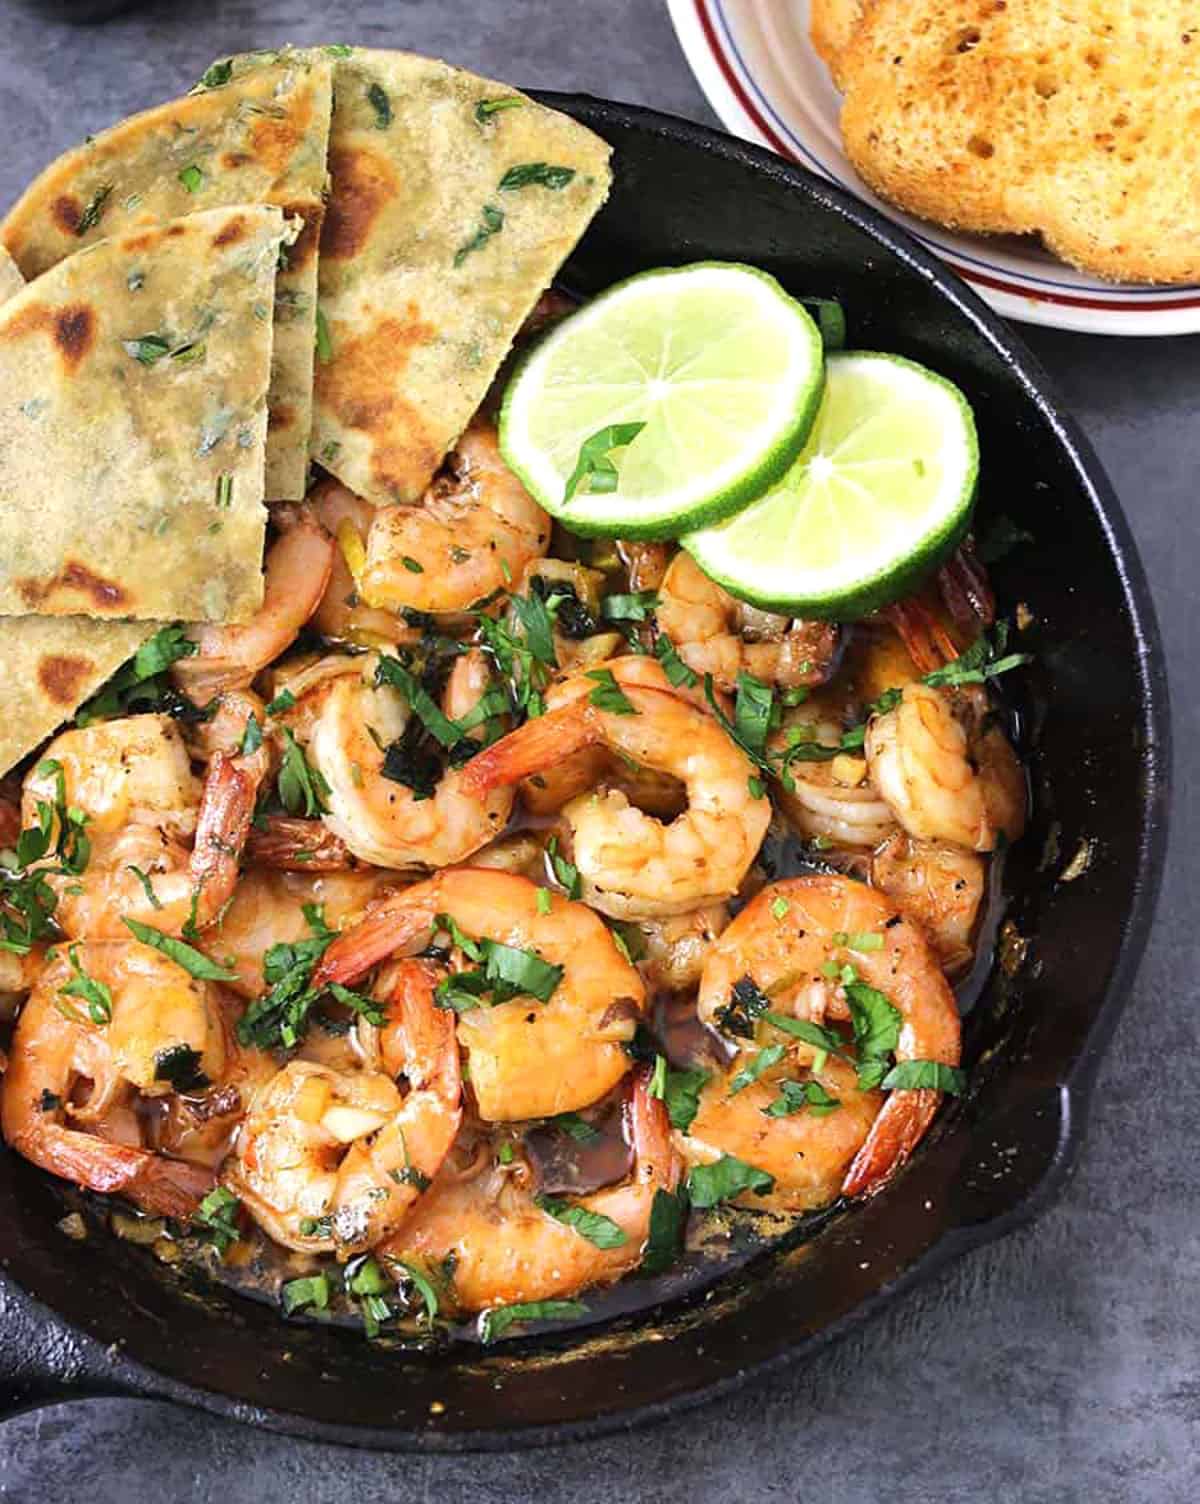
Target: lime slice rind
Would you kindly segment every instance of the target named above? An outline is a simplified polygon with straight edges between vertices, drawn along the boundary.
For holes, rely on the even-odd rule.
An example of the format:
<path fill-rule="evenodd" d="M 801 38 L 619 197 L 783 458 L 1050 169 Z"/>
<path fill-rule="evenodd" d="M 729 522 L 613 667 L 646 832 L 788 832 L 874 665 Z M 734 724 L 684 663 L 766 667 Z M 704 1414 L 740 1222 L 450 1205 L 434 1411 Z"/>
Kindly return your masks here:
<path fill-rule="evenodd" d="M 902 596 L 959 544 L 969 524 L 978 467 L 978 443 L 972 412 L 962 393 L 948 380 L 902 357 L 873 352 L 840 352 L 827 355 L 825 396 L 807 442 L 787 474 L 738 514 L 685 536 L 681 541 L 704 571 L 738 597 L 769 610 L 828 619 L 853 619 Z"/>
<path fill-rule="evenodd" d="M 801 448 L 818 410 L 824 377 L 820 334 L 810 315 L 769 274 L 736 263 L 706 262 L 641 273 L 609 289 L 550 331 L 517 365 L 503 399 L 499 439 L 506 462 L 542 507 L 576 534 L 665 539 L 728 516 L 783 476 Z M 617 490 L 594 496 L 585 487 L 564 505 L 565 486 L 584 442 L 609 424 L 642 421 L 646 427 L 621 454 Z M 640 392 L 633 373 L 646 373 Z"/>

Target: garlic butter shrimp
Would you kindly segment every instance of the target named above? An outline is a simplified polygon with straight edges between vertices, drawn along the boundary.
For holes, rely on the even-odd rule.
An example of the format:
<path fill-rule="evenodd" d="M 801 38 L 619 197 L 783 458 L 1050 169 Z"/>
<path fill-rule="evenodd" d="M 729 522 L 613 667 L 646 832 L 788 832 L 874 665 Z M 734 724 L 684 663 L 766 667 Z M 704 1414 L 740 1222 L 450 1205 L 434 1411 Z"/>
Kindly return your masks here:
<path fill-rule="evenodd" d="M 905 686 L 896 708 L 872 718 L 866 731 L 865 750 L 872 781 L 906 831 L 921 840 L 945 841 L 976 851 L 994 850 L 1000 832 L 1015 840 L 1024 827 L 1025 803 L 1024 773 L 1001 729 L 987 726 L 986 698 L 945 692 L 917 682 Z"/>
<path fill-rule="evenodd" d="M 382 1066 L 392 1078 L 405 1077 L 409 1090 L 399 1111 L 375 1134 L 356 1139 L 341 1164 L 333 1202 L 333 1228 L 340 1249 L 349 1252 L 373 1246 L 398 1228 L 439 1171 L 462 1123 L 462 1079 L 454 1013 L 434 1006 L 434 990 L 442 969 L 419 959 L 403 959 L 384 972 L 375 991 L 386 1000 L 386 1021 L 380 1029 L 360 1018 L 359 1033 L 369 1056 L 377 1048 Z"/>
<path fill-rule="evenodd" d="M 67 731 L 54 740 L 26 778 L 22 802 L 27 823 L 36 823 L 39 802 L 54 805 L 60 773 L 67 805 L 83 812 L 91 851 L 87 865 L 79 874 L 47 876 L 59 899 L 55 917 L 65 933 L 73 937 L 128 938 L 127 916 L 172 934 L 210 924 L 234 890 L 241 848 L 252 818 L 257 791 L 267 766 L 265 751 L 247 757 L 214 752 L 203 786 L 195 777 L 176 722 L 166 715 L 153 714 L 117 719 Z"/>
<path fill-rule="evenodd" d="M 549 1116 L 591 1105 L 620 1081 L 631 1065 L 622 1044 L 632 1038 L 645 1002 L 644 986 L 635 968 L 623 958 L 606 924 L 583 904 L 545 895 L 536 883 L 514 874 L 479 868 L 449 869 L 372 907 L 363 921 L 333 942 L 313 976 L 314 987 L 336 982 L 350 985 L 393 952 L 420 949 L 436 930 L 437 917 L 447 914 L 466 936 L 533 953 L 562 974 L 545 1002 L 525 996 L 458 1015 L 458 1041 L 467 1050 L 469 1076 L 481 1117 L 488 1121 L 513 1121 Z"/>
<path fill-rule="evenodd" d="M 631 540 L 619 540 L 616 545 L 617 553 L 627 572 L 630 590 L 634 592 L 659 590 L 665 577 L 674 552 L 674 545 L 668 543 Z"/>
<path fill-rule="evenodd" d="M 728 1070 L 712 1077 L 700 1093 L 698 1112 L 679 1143 L 690 1165 L 710 1163 L 727 1153 L 772 1175 L 774 1186 L 766 1195 L 742 1193 L 736 1204 L 763 1211 L 796 1212 L 816 1209 L 836 1199 L 852 1162 L 861 1150 L 882 1105 L 882 1092 L 861 1090 L 852 1066 L 830 1055 L 820 1064 L 812 1047 L 779 1036 L 787 1051 L 781 1061 L 735 1092 L 730 1085 L 758 1053 L 758 1047 L 740 1050 Z M 783 1081 L 807 1088 L 812 1082 L 821 1090 L 817 1098 L 835 1101 L 838 1106 L 815 1112 L 805 1105 L 782 1116 L 768 1115 L 780 1100 Z"/>
<path fill-rule="evenodd" d="M 291 944 L 312 938 L 313 931 L 303 910 L 310 905 L 320 906 L 325 923 L 336 930 L 360 919 L 371 902 L 399 890 L 405 881 L 397 874 L 370 868 L 353 871 L 286 871 L 252 866 L 244 872 L 227 907 L 203 940 L 203 948 L 236 976 L 228 985 L 245 998 L 254 999 L 265 990 L 263 964 L 267 951 L 275 944 Z"/>
<path fill-rule="evenodd" d="M 673 817 L 680 812 L 683 791 L 677 778 L 643 767 L 630 765 L 629 761 L 603 745 L 592 745 L 565 756 L 520 783 L 522 804 L 535 815 L 558 812 L 568 801 L 601 783 L 624 794 L 632 804 L 651 814 Z M 706 710 L 702 691 L 696 686 L 673 686 L 658 658 L 629 653 L 594 664 L 584 671 L 562 675 L 545 692 L 546 709 L 554 710 L 590 695 L 598 682 L 588 674 L 610 672 L 618 686 L 644 687 L 680 696 Z"/>
<path fill-rule="evenodd" d="M 921 841 L 898 829 L 871 855 L 869 871 L 870 884 L 889 896 L 907 917 L 920 925 L 934 948 L 945 971 L 952 976 L 966 970 L 974 959 L 973 939 L 985 885 L 986 869 L 984 858 L 973 851 L 945 843 Z"/>
<path fill-rule="evenodd" d="M 510 789 L 480 790 L 468 784 L 464 770 L 446 767 L 429 797 L 386 775 L 387 749 L 402 736 L 413 713 L 402 693 L 388 684 L 375 684 L 368 659 L 368 675 L 340 676 L 329 685 L 309 737 L 308 756 L 329 785 L 327 827 L 362 861 L 388 868 L 441 867 L 461 862 L 500 833 L 508 821 L 514 796 Z M 442 701 L 448 718 L 459 721 L 475 708 L 490 683 L 490 669 L 481 652 L 475 650 L 456 658 Z"/>
<path fill-rule="evenodd" d="M 656 1192 L 674 1190 L 680 1170 L 664 1105 L 650 1094 L 647 1075 L 639 1073 L 629 1092 L 626 1107 L 627 1130 L 634 1152 L 634 1170 L 628 1181 L 575 1200 L 573 1204 L 612 1221 L 624 1236 L 618 1244 L 603 1249 L 537 1205 L 529 1171 L 522 1160 L 505 1167 L 479 1158 L 465 1174 L 448 1165 L 406 1220 L 397 1235 L 379 1247 L 380 1257 L 403 1280 L 403 1263 L 433 1269 L 452 1258 L 451 1297 L 458 1311 L 464 1312 L 573 1295 L 591 1286 L 612 1282 L 639 1265 L 649 1233 L 651 1212 Z"/>
<path fill-rule="evenodd" d="M 386 506 L 377 510 L 369 533 L 360 594 L 369 605 L 391 611 L 407 608 L 430 613 L 460 612 L 500 590 L 509 589 L 531 560 L 545 554 L 550 538 L 550 520 L 502 460 L 493 424 L 476 419 L 463 435 L 447 460 L 448 473 L 435 479 L 419 506 Z"/>
<path fill-rule="evenodd" d="M 797 759 L 787 762 L 787 781 L 775 780 L 771 790 L 792 827 L 805 839 L 819 839 L 836 847 L 875 848 L 895 827 L 895 815 L 868 779 L 866 761 L 859 752 L 835 752 L 842 744 L 844 716 L 833 714 L 827 704 L 813 700 L 786 714 L 782 726 L 769 738 L 769 750 L 778 755 L 785 753 L 795 736 L 831 750 L 825 759 Z"/>
<path fill-rule="evenodd" d="M 849 1017 L 841 982 L 827 977 L 822 969 L 831 958 L 852 964 L 863 982 L 883 993 L 902 1016 L 895 1054 L 898 1061 L 919 1059 L 957 1066 L 961 1050 L 961 1030 L 954 997 L 924 936 L 886 896 L 852 879 L 833 875 L 800 877 L 771 884 L 747 905 L 710 949 L 698 993 L 698 1013 L 703 1022 L 720 1027 L 722 1010 L 730 1003 L 735 983 L 748 976 L 771 1001 L 774 1011 L 820 1024 Z M 845 1196 L 876 1192 L 906 1159 L 931 1123 L 942 1093 L 926 1088 L 891 1090 L 840 1184 Z M 879 935 L 883 943 L 878 950 L 842 950 L 835 935 Z"/>
<path fill-rule="evenodd" d="M 583 749 L 601 746 L 655 772 L 674 776 L 684 785 L 686 810 L 667 825 L 637 808 L 619 790 L 602 788 L 572 799 L 561 811 L 571 831 L 572 858 L 579 870 L 585 902 L 611 917 L 634 919 L 680 913 L 733 896 L 753 862 L 770 819 L 770 802 L 751 791 L 755 767 L 712 717 L 673 694 L 654 689 L 622 687 L 616 710 L 597 704 L 598 685 L 589 692 L 528 723 L 478 754 L 464 769 L 464 782 L 471 790 L 486 791 L 544 771 Z"/>
<path fill-rule="evenodd" d="M 248 1212 L 273 1240 L 297 1251 L 330 1252 L 336 1247 L 331 1215 L 341 1162 L 356 1139 L 378 1132 L 402 1107 L 401 1091 L 384 1072 L 341 1070 L 308 1060 L 292 1059 L 256 1091 L 236 1135 L 233 1151 L 222 1169 L 222 1182 L 242 1200 Z"/>
<path fill-rule="evenodd" d="M 660 583 L 656 619 L 687 666 L 700 676 L 711 674 L 717 687 L 733 693 L 741 672 L 786 689 L 822 683 L 831 673 L 838 646 L 838 628 L 832 623 L 789 619 L 740 602 L 702 572 L 691 556 L 682 550 L 676 554 Z"/>
<path fill-rule="evenodd" d="M 218 1079 L 224 1068 L 224 1036 L 212 989 L 154 950 L 131 941 L 90 941 L 60 947 L 39 978 L 18 1019 L 0 1107 L 0 1126 L 9 1145 L 39 1166 L 91 1190 L 123 1194 L 148 1211 L 186 1218 L 214 1182 L 204 1166 L 166 1158 L 134 1143 L 112 1141 L 103 1136 L 134 1091 L 150 1098 L 167 1094 L 183 1069 L 194 1078 Z M 84 976 L 111 1001 L 111 1018 L 105 1024 L 94 1022 L 85 999 L 63 991 Z M 124 1127 L 135 1121 L 125 1112 Z"/>
<path fill-rule="evenodd" d="M 175 684 L 197 705 L 204 705 L 223 690 L 248 688 L 255 675 L 290 645 L 316 609 L 325 591 L 331 571 L 335 545 L 311 511 L 304 507 L 280 506 L 272 508 L 272 521 L 282 528 L 266 555 L 264 601 L 250 621 L 242 625 L 205 624 L 188 629 L 198 648 L 196 655 L 176 660 L 170 671 Z"/>
<path fill-rule="evenodd" d="M 377 989 L 385 998 L 386 1021 L 372 1047 L 378 1068 L 345 1070 L 294 1058 L 255 1094 L 224 1173 L 225 1183 L 239 1195 L 253 1216 L 275 1240 L 297 1250 L 338 1252 L 343 1258 L 394 1233 L 439 1170 L 461 1123 L 461 1077 L 453 1014 L 436 1009 L 432 999 L 437 970 L 420 960 L 406 960 L 389 969 Z M 406 1076 L 410 1090 L 403 1096 L 392 1077 Z"/>
<path fill-rule="evenodd" d="M 360 593 L 361 576 L 366 560 L 366 542 L 377 509 L 370 503 L 331 478 L 318 485 L 308 500 L 321 524 L 336 541 L 327 586 L 310 622 L 323 637 L 366 647 L 394 647 L 417 642 L 421 633 L 393 612 L 365 605 Z"/>

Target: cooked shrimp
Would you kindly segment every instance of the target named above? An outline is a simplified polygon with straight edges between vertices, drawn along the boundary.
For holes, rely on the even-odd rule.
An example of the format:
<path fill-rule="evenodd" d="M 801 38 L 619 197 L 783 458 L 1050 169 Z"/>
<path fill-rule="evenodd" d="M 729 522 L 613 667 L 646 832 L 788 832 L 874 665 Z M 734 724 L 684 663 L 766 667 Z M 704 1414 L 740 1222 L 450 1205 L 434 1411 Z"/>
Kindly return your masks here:
<path fill-rule="evenodd" d="M 82 874 L 47 876 L 59 899 L 55 918 L 69 936 L 127 939 L 126 916 L 176 935 L 212 923 L 237 882 L 239 855 L 252 818 L 258 786 L 268 764 L 264 750 L 246 757 L 214 752 L 203 787 L 195 779 L 176 721 L 154 713 L 99 723 L 61 733 L 27 776 L 23 796 L 26 821 L 34 823 L 39 802 L 55 802 L 58 777 L 47 761 L 60 767 L 67 804 L 84 812 L 92 852 Z"/>
<path fill-rule="evenodd" d="M 817 1023 L 849 1016 L 840 981 L 826 977 L 822 967 L 832 958 L 852 964 L 863 982 L 884 993 L 903 1019 L 895 1052 L 898 1060 L 922 1059 L 957 1066 L 961 1048 L 960 1025 L 954 997 L 924 936 L 886 896 L 854 880 L 833 875 L 800 877 L 772 884 L 747 905 L 710 949 L 700 984 L 697 1010 L 704 1023 L 719 1024 L 719 1013 L 730 1001 L 735 983 L 747 976 L 769 997 L 776 1012 L 795 1015 Z M 890 1092 L 841 1184 L 844 1195 L 872 1193 L 884 1184 L 916 1146 L 935 1114 L 941 1094 L 933 1089 L 903 1089 Z M 884 943 L 878 950 L 842 950 L 835 935 L 878 934 Z"/>
<path fill-rule="evenodd" d="M 804 838 L 821 840 L 836 847 L 873 848 L 895 828 L 895 815 L 868 780 L 866 762 L 861 755 L 841 752 L 824 760 L 790 760 L 787 765 L 787 781 L 778 780 L 772 785 L 776 799 L 793 828 Z M 842 745 L 843 717 L 832 713 L 830 707 L 815 700 L 785 715 L 784 723 L 768 742 L 772 753 L 784 753 L 796 736 L 831 750 Z"/>
<path fill-rule="evenodd" d="M 477 755 L 464 769 L 464 782 L 470 790 L 486 791 L 546 770 L 578 751 L 600 744 L 641 766 L 679 778 L 687 795 L 687 809 L 667 825 L 638 809 L 618 790 L 604 788 L 572 799 L 562 811 L 572 833 L 573 859 L 579 870 L 585 901 L 602 912 L 617 918 L 645 918 L 685 912 L 734 895 L 756 855 L 770 819 L 770 802 L 750 791 L 755 768 L 714 719 L 672 693 L 630 686 L 619 690 L 626 712 L 595 704 L 598 688 L 593 681 L 591 691 L 528 723 Z"/>
<path fill-rule="evenodd" d="M 517 875 L 479 868 L 449 869 L 372 907 L 362 923 L 339 935 L 314 973 L 313 985 L 351 984 L 394 951 L 419 949 L 436 932 L 438 916 L 448 915 L 465 935 L 533 953 L 563 973 L 545 1003 L 525 996 L 458 1015 L 458 1036 L 468 1055 L 469 1076 L 481 1117 L 488 1121 L 522 1120 L 576 1110 L 597 1101 L 623 1077 L 631 1064 L 622 1044 L 632 1038 L 645 1001 L 644 988 L 636 969 L 622 957 L 606 925 L 583 904 L 546 896 L 536 883 Z"/>
<path fill-rule="evenodd" d="M 898 829 L 870 858 L 870 883 L 892 898 L 906 916 L 922 927 L 948 974 L 953 975 L 969 967 L 975 955 L 972 940 L 983 894 L 986 869 L 982 856 L 951 844 L 921 841 Z"/>
<path fill-rule="evenodd" d="M 434 990 L 441 970 L 425 960 L 400 960 L 382 976 L 376 990 L 386 1001 L 386 1023 L 378 1032 L 378 1051 L 383 1067 L 392 1078 L 406 1077 L 409 1090 L 399 1111 L 374 1134 L 356 1139 L 340 1166 L 333 1201 L 333 1230 L 340 1252 L 351 1252 L 371 1246 L 396 1231 L 439 1171 L 462 1122 L 462 1081 L 454 1014 L 434 1006 Z M 360 1036 L 374 1033 L 374 1026 L 360 1020 Z"/>
<path fill-rule="evenodd" d="M 316 609 L 325 591 L 333 561 L 334 543 L 312 513 L 305 507 L 272 507 L 272 521 L 282 528 L 266 555 L 264 601 L 250 622 L 237 626 L 206 624 L 190 629 L 198 648 L 196 655 L 177 660 L 170 669 L 173 680 L 197 705 L 204 705 L 223 690 L 248 688 L 255 675 L 290 645 Z"/>
<path fill-rule="evenodd" d="M 656 620 L 688 667 L 701 676 L 711 674 L 716 686 L 732 694 L 741 672 L 788 689 L 820 683 L 829 677 L 838 648 L 838 628 L 829 622 L 795 620 L 769 613 L 739 602 L 703 573 L 688 553 L 678 552 L 660 582 Z"/>
<path fill-rule="evenodd" d="M 702 1089 L 697 1114 L 679 1142 L 690 1164 L 707 1164 L 727 1153 L 769 1173 L 775 1188 L 766 1195 L 743 1193 L 737 1204 L 760 1210 L 797 1212 L 819 1208 L 837 1198 L 852 1161 L 862 1148 L 881 1107 L 882 1093 L 860 1089 L 854 1068 L 830 1055 L 817 1069 L 812 1047 L 781 1037 L 786 1052 L 780 1062 L 737 1091 L 730 1090 L 736 1077 L 758 1053 L 758 1046 L 741 1050 L 727 1071 L 714 1076 Z M 805 1105 L 783 1116 L 767 1115 L 780 1096 L 782 1081 L 804 1086 L 811 1082 L 838 1105 L 830 1110 L 814 1112 Z"/>
<path fill-rule="evenodd" d="M 400 739 L 413 713 L 399 690 L 361 675 L 340 677 L 329 684 L 309 738 L 308 755 L 329 785 L 327 827 L 361 860 L 382 867 L 447 866 L 465 859 L 504 830 L 512 807 L 513 793 L 506 789 L 483 791 L 468 785 L 464 769 L 446 768 L 429 797 L 388 775 L 387 748 Z M 481 652 L 473 651 L 456 659 L 442 700 L 445 714 L 459 720 L 475 707 L 490 683 L 490 670 Z"/>
<path fill-rule="evenodd" d="M 1025 804 L 1023 774 L 1009 743 L 998 728 L 988 728 L 985 719 L 969 708 L 977 703 L 919 683 L 907 684 L 895 709 L 873 717 L 867 728 L 865 748 L 872 781 L 908 833 L 922 840 L 942 840 L 971 850 L 991 851 L 1001 831 L 1014 840 L 1023 829 Z M 976 735 L 973 749 L 964 723 L 966 719 Z"/>
<path fill-rule="evenodd" d="M 435 479 L 419 506 L 390 506 L 377 509 L 370 531 L 360 593 L 368 604 L 396 612 L 405 607 L 435 613 L 463 611 L 499 590 L 509 589 L 531 560 L 544 555 L 550 539 L 550 520 L 501 459 L 494 425 L 477 419 L 466 431 L 447 460 L 449 473 Z"/>
<path fill-rule="evenodd" d="M 266 953 L 274 944 L 292 944 L 312 937 L 313 932 L 303 910 L 312 905 L 320 906 L 326 925 L 336 929 L 358 921 L 371 901 L 387 896 L 402 886 L 403 880 L 396 874 L 369 868 L 347 872 L 285 871 L 252 867 L 242 875 L 230 903 L 202 941 L 204 949 L 237 975 L 229 985 L 245 998 L 257 998 L 264 990 L 263 964 Z"/>
<path fill-rule="evenodd" d="M 9 1068 L 4 1078 L 0 1120 L 7 1143 L 39 1166 L 91 1190 L 124 1194 L 147 1210 L 186 1218 L 212 1184 L 212 1175 L 201 1166 L 165 1158 L 135 1144 L 113 1142 L 101 1136 L 115 1111 L 135 1089 L 146 1096 L 162 1096 L 171 1090 L 169 1060 L 181 1060 L 208 1079 L 219 1078 L 224 1066 L 223 1031 L 211 988 L 153 949 L 131 942 L 84 942 L 61 948 L 44 970 L 18 1018 Z M 103 1025 L 91 1020 L 86 1002 L 64 990 L 84 976 L 111 999 L 111 1019 Z M 97 1131 L 80 1131 L 79 1123 Z"/>
<path fill-rule="evenodd" d="M 241 1199 L 255 1221 L 276 1241 L 297 1251 L 328 1252 L 337 1247 L 332 1216 L 341 1162 L 356 1139 L 376 1133 L 400 1111 L 403 1102 L 399 1089 L 385 1073 L 360 1070 L 343 1071 L 307 1060 L 293 1059 L 259 1088 L 236 1135 L 234 1148 L 222 1171 L 222 1181 Z"/>
<path fill-rule="evenodd" d="M 365 605 L 360 594 L 360 581 L 366 558 L 366 542 L 377 508 L 336 481 L 328 478 L 317 486 L 308 500 L 320 522 L 337 542 L 325 591 L 311 620 L 315 629 L 324 637 L 367 647 L 396 647 L 417 642 L 421 633 L 393 612 Z"/>
<path fill-rule="evenodd" d="M 565 756 L 520 783 L 522 804 L 534 814 L 554 814 L 572 799 L 601 783 L 624 794 L 639 809 L 660 816 L 675 817 L 685 800 L 679 779 L 636 765 L 603 745 L 592 745 Z M 647 655 L 628 654 L 596 663 L 584 671 L 563 675 L 545 691 L 546 708 L 551 711 L 586 697 L 596 688 L 597 681 L 587 675 L 609 671 L 619 686 L 644 687 L 678 695 L 706 709 L 702 691 L 695 686 L 673 686 L 660 661 Z"/>
<path fill-rule="evenodd" d="M 527 1168 L 520 1160 L 509 1168 L 476 1159 L 477 1172 L 469 1176 L 448 1167 L 421 1199 L 398 1233 L 379 1249 L 383 1262 L 404 1279 L 404 1263 L 431 1269 L 450 1264 L 453 1304 L 462 1312 L 573 1295 L 591 1286 L 616 1280 L 639 1264 L 649 1232 L 651 1211 L 656 1192 L 673 1190 L 680 1172 L 663 1103 L 650 1095 L 647 1077 L 641 1072 L 632 1085 L 625 1110 L 634 1153 L 634 1171 L 627 1182 L 578 1199 L 572 1204 L 611 1220 L 624 1236 L 617 1246 L 603 1249 L 537 1205 Z"/>

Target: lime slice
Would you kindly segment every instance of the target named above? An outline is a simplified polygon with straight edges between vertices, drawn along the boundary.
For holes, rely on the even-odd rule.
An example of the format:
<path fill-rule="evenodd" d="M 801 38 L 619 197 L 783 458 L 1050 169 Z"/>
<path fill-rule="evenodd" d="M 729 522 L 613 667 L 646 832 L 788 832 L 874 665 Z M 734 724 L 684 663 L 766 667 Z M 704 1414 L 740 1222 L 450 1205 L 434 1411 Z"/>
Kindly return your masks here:
<path fill-rule="evenodd" d="M 762 607 L 792 615 L 838 619 L 858 617 L 904 594 L 959 543 L 968 526 L 978 468 L 978 444 L 972 411 L 962 393 L 950 382 L 911 361 L 887 353 L 841 352 L 827 356 L 825 392 L 817 419 L 803 451 L 781 481 L 731 519 L 684 536 L 682 543 L 705 572 L 735 595 Z"/>
<path fill-rule="evenodd" d="M 640 274 L 606 291 L 556 327 L 520 364 L 505 393 L 499 438 L 505 459 L 537 501 L 574 533 L 641 538 L 669 537 L 732 513 L 781 476 L 801 449 L 819 404 L 823 368 L 821 336 L 809 313 L 768 274 L 740 264 L 710 262 Z M 570 480 L 579 482 L 567 500 Z"/>

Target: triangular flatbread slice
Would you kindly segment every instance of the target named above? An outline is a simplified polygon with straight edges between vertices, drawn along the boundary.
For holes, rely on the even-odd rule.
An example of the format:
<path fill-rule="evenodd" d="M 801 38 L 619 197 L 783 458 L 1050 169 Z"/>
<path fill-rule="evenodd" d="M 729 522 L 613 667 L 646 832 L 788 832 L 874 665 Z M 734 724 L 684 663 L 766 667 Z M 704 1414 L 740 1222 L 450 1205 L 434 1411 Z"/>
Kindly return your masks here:
<path fill-rule="evenodd" d="M 0 615 L 246 621 L 262 600 L 263 474 L 275 272 L 286 223 L 276 208 L 249 206 L 206 212 L 113 237 L 60 262 L 0 309 Z"/>
<path fill-rule="evenodd" d="M 322 234 L 312 456 L 353 490 L 377 503 L 418 500 L 437 467 L 484 397 L 524 319 L 608 196 L 609 145 L 573 120 L 536 103 L 510 87 L 414 54 L 343 47 L 324 50 L 335 54 L 335 103 L 329 154 L 331 193 Z M 234 60 L 236 74 L 260 64 L 254 55 Z"/>
<path fill-rule="evenodd" d="M 133 116 L 60 157 L 36 179 L 0 226 L 0 238 L 30 281 L 89 243 L 148 223 L 163 222 L 206 209 L 253 203 L 273 203 L 304 224 L 303 233 L 289 249 L 278 279 L 265 493 L 269 500 L 300 498 L 305 493 L 311 413 L 316 283 L 316 251 L 322 213 L 331 100 L 331 58 L 316 53 L 288 55 L 235 79 L 230 62 L 219 62 L 207 71 L 202 91 Z"/>
<path fill-rule="evenodd" d="M 41 743 L 139 648 L 154 630 L 154 624 L 101 622 L 82 618 L 0 618 L 0 661 L 5 667 L 0 679 L 0 775 L 6 773 L 18 760 Z M 7 255 L 0 249 L 0 305 L 24 286 L 24 279 Z"/>

